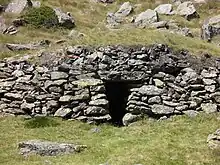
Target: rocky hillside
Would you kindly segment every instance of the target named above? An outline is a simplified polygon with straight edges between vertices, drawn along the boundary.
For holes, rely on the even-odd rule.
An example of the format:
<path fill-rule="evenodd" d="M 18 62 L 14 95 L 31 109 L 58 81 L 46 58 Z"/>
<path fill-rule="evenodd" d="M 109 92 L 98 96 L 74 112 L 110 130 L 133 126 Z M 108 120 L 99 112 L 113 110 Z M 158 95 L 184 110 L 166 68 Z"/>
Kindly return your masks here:
<path fill-rule="evenodd" d="M 195 54 L 200 54 L 209 53 L 215 55 L 220 55 L 220 49 L 219 44 L 220 40 L 218 35 L 220 32 L 220 4 L 219 0 L 196 0 L 192 1 L 176 0 L 152 0 L 148 1 L 142 0 L 129 0 L 131 1 L 119 0 L 50 0 L 35 1 L 27 0 L 0 0 L 0 32 L 0 44 L 1 52 L 0 57 L 14 56 L 18 54 L 39 54 L 39 51 L 59 49 L 74 44 L 98 45 L 117 44 L 135 45 L 140 44 L 144 45 L 155 43 L 164 43 L 176 49 L 186 49 Z"/>

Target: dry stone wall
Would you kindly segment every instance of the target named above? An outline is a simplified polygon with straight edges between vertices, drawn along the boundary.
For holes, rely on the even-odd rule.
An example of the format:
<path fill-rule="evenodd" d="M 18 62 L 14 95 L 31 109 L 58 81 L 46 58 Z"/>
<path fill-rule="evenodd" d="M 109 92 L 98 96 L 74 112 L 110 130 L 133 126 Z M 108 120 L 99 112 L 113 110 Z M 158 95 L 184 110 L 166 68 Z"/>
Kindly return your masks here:
<path fill-rule="evenodd" d="M 158 44 L 150 46 L 133 46 L 129 47 L 119 46 L 111 46 L 94 48 L 82 47 L 69 47 L 64 50 L 65 57 L 61 58 L 52 65 L 48 65 L 32 64 L 26 61 L 18 60 L 0 62 L 0 113 L 4 115 L 51 116 L 61 117 L 67 119 L 72 119 L 84 121 L 91 123 L 99 123 L 115 121 L 114 119 L 118 112 L 123 115 L 118 123 L 127 125 L 145 116 L 152 117 L 158 119 L 165 119 L 173 115 L 177 115 L 186 114 L 190 116 L 194 116 L 201 112 L 210 113 L 218 112 L 220 107 L 220 79 L 219 74 L 220 64 L 218 59 L 207 55 L 200 58 L 189 55 L 189 52 L 183 51 L 174 53 L 167 45 Z M 106 84 L 110 82 L 117 84 L 123 82 L 128 90 L 128 94 L 124 96 L 124 102 L 118 102 L 118 104 L 125 104 L 124 109 L 111 110 L 111 102 L 107 96 L 110 91 L 106 90 Z M 112 92 L 116 95 L 120 94 L 120 88 L 115 90 L 113 85 Z"/>

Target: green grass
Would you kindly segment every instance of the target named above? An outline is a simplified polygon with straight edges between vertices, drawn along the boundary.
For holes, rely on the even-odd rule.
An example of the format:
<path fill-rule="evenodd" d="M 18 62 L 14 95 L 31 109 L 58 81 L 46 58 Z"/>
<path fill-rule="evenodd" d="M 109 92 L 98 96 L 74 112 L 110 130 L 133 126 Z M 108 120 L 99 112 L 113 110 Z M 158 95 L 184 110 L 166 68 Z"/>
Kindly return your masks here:
<path fill-rule="evenodd" d="M 44 118 L 40 118 L 32 120 L 25 120 L 21 118 L 16 118 L 10 117 L 4 118 L 0 118 L 0 128 L 1 132 L 0 137 L 0 164 L 7 165 L 42 165 L 46 164 L 57 165 L 96 165 L 107 162 L 112 165 L 132 165 L 140 163 L 144 165 L 219 165 L 220 157 L 219 153 L 209 150 L 206 143 L 207 136 L 218 128 L 219 128 L 219 122 L 216 118 L 216 115 L 201 115 L 193 119 L 185 117 L 176 117 L 171 120 L 173 121 L 160 121 L 162 122 L 144 120 L 137 123 L 132 126 L 119 128 L 108 125 L 104 125 L 96 126 L 74 121 L 63 121 L 59 119 Z M 87 145 L 88 147 L 83 153 L 53 157 L 30 156 L 25 158 L 18 154 L 17 144 L 23 140 L 39 139 L 62 142 L 67 142 Z M 94 128 L 98 128 L 102 131 L 95 133 L 90 130 Z"/>

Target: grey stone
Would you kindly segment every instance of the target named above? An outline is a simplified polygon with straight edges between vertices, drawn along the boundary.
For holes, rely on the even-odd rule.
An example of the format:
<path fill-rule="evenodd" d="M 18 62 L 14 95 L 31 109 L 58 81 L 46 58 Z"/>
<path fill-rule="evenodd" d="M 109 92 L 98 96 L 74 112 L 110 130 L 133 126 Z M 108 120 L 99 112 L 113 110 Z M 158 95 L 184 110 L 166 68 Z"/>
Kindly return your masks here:
<path fill-rule="evenodd" d="M 193 79 L 197 79 L 199 76 L 193 69 L 190 68 L 186 68 L 181 71 L 183 73 L 182 78 L 182 79 L 184 82 L 188 82 Z"/>
<path fill-rule="evenodd" d="M 16 115 L 25 115 L 25 112 L 19 108 L 7 108 L 2 111 L 5 113 Z"/>
<path fill-rule="evenodd" d="M 211 85 L 216 84 L 216 81 L 215 81 L 211 79 L 204 79 L 206 78 L 202 79 L 203 80 L 203 84 L 206 85 Z"/>
<path fill-rule="evenodd" d="M 175 110 L 182 111 L 186 111 L 187 110 L 189 106 L 187 105 L 182 105 L 175 107 Z"/>
<path fill-rule="evenodd" d="M 158 28 L 156 29 L 163 28 L 168 28 L 168 24 L 167 23 L 169 22 L 165 21 L 161 21 L 153 23 L 152 23 L 147 27 L 152 28 Z"/>
<path fill-rule="evenodd" d="M 201 106 L 202 110 L 208 114 L 212 113 L 217 112 L 217 105 L 216 104 L 208 103 L 202 103 Z"/>
<path fill-rule="evenodd" d="M 116 0 L 96 0 L 97 2 L 108 3 L 112 3 Z"/>
<path fill-rule="evenodd" d="M 28 141 L 20 142 L 18 145 L 18 147 L 20 151 L 21 154 L 25 156 L 34 154 L 42 156 L 54 156 L 67 154 L 76 153 L 82 152 L 85 148 L 88 148 L 84 145 L 79 145 L 64 143 L 60 143 L 47 141 L 35 140 L 30 140 Z"/>
<path fill-rule="evenodd" d="M 119 10 L 115 13 L 116 16 L 125 17 L 127 16 L 132 12 L 133 8 L 130 2 L 125 2 L 120 6 Z"/>
<path fill-rule="evenodd" d="M 188 111 L 183 111 L 183 113 L 189 117 L 193 118 L 197 116 L 199 113 L 199 112 L 192 110 L 186 110 Z"/>
<path fill-rule="evenodd" d="M 148 103 L 151 104 L 160 104 L 161 103 L 161 99 L 160 96 L 156 96 L 149 98 Z"/>
<path fill-rule="evenodd" d="M 60 72 L 54 71 L 56 72 L 52 72 L 50 73 L 51 77 L 51 80 L 56 80 L 63 79 L 67 79 L 68 78 L 68 74 L 64 72 Z"/>
<path fill-rule="evenodd" d="M 53 81 L 47 80 L 44 85 L 45 89 L 47 89 L 52 86 L 61 86 L 65 84 L 66 82 L 67 84 L 67 80 L 65 80 L 59 79 L 61 80 L 57 80 Z M 54 78 L 54 77 L 53 76 L 53 78 Z"/>
<path fill-rule="evenodd" d="M 205 86 L 205 90 L 212 93 L 215 92 L 216 87 L 214 86 L 216 85 L 212 85 L 208 86 Z"/>
<path fill-rule="evenodd" d="M 218 71 L 217 70 L 213 68 L 209 68 L 209 70 L 203 69 L 201 73 L 201 76 L 205 78 L 216 78 L 217 76 Z"/>
<path fill-rule="evenodd" d="M 98 94 L 96 95 L 91 97 L 91 100 L 106 99 L 106 95 L 104 94 Z"/>
<path fill-rule="evenodd" d="M 83 101 L 88 100 L 90 99 L 90 95 L 87 93 L 81 93 L 83 94 L 73 96 L 71 99 L 73 100 L 71 101 L 82 101 L 85 100 Z"/>
<path fill-rule="evenodd" d="M 88 105 L 87 107 L 86 103 L 83 103 L 79 104 L 79 106 L 75 107 L 72 109 L 74 113 L 79 113 L 77 112 L 84 111 L 86 108 L 87 110 Z"/>
<path fill-rule="evenodd" d="M 60 108 L 55 112 L 54 116 L 57 117 L 64 117 L 62 118 L 69 116 L 71 116 L 73 112 L 72 109 L 68 108 L 62 108 L 64 107 Z"/>
<path fill-rule="evenodd" d="M 63 93 L 63 89 L 61 87 L 53 86 L 51 87 L 49 87 L 48 91 L 51 93 Z"/>
<path fill-rule="evenodd" d="M 215 36 L 220 34 L 220 15 L 216 15 L 216 16 L 209 18 L 206 20 L 204 22 L 201 28 L 201 38 L 207 41 L 211 41 L 211 39 Z"/>
<path fill-rule="evenodd" d="M 143 117 L 140 115 L 135 115 L 130 113 L 126 113 L 128 114 L 125 114 L 122 120 L 123 124 L 123 125 L 128 126 L 132 123 L 137 121 L 141 119 Z"/>
<path fill-rule="evenodd" d="M 172 4 L 162 4 L 160 5 L 153 10 L 155 11 L 159 14 L 171 15 L 172 13 Z"/>
<path fill-rule="evenodd" d="M 18 77 L 24 76 L 24 72 L 20 70 L 15 70 L 12 74 L 13 76 Z"/>
<path fill-rule="evenodd" d="M 173 114 L 174 112 L 174 108 L 163 105 L 154 104 L 151 109 L 154 114 Z"/>
<path fill-rule="evenodd" d="M 204 90 L 202 91 L 192 91 L 191 93 L 191 97 L 203 95 L 207 92 Z"/>
<path fill-rule="evenodd" d="M 39 1 L 34 1 L 32 0 L 32 7 L 37 8 L 41 7 L 41 2 Z"/>
<path fill-rule="evenodd" d="M 112 29 L 117 28 L 118 28 L 118 27 L 123 21 L 122 17 L 118 16 L 113 13 L 109 13 L 111 12 L 107 13 L 107 17 L 106 20 L 108 29 L 109 28 L 114 28 Z"/>
<path fill-rule="evenodd" d="M 55 8 L 54 10 L 57 17 L 60 25 L 66 28 L 70 29 L 74 27 L 75 26 L 75 22 L 73 18 L 69 12 L 65 13 L 59 8 Z"/>
<path fill-rule="evenodd" d="M 5 12 L 10 13 L 20 14 L 25 8 L 33 6 L 32 5 L 32 4 L 31 0 L 12 0 L 8 5 L 6 9 L 5 8 Z"/>
<path fill-rule="evenodd" d="M 208 147 L 211 149 L 215 149 L 215 150 L 220 148 L 220 129 L 218 129 L 213 133 L 208 135 L 207 139 Z"/>
<path fill-rule="evenodd" d="M 84 87 L 95 86 L 99 86 L 104 84 L 102 80 L 98 79 L 80 79 L 82 80 L 77 80 L 72 82 L 73 85 L 76 85 L 80 87 Z"/>
<path fill-rule="evenodd" d="M 164 82 L 158 79 L 153 79 L 154 82 L 157 87 L 163 87 L 164 86 Z"/>
<path fill-rule="evenodd" d="M 105 109 L 101 107 L 95 106 L 90 106 L 84 111 L 85 115 L 104 115 L 108 114 L 108 111 Z"/>
<path fill-rule="evenodd" d="M 21 104 L 21 110 L 22 110 L 28 113 L 31 113 L 35 106 L 35 104 L 33 103 L 27 103 L 25 102 Z"/>
<path fill-rule="evenodd" d="M 171 87 L 171 88 L 180 93 L 186 93 L 186 90 L 183 88 L 176 85 L 172 83 L 167 83 L 167 86 Z"/>
<path fill-rule="evenodd" d="M 11 100 L 22 100 L 23 98 L 23 96 L 21 94 L 17 93 L 5 93 L 4 96 L 5 97 Z"/>
<path fill-rule="evenodd" d="M 181 105 L 182 104 L 174 102 L 168 101 L 163 101 L 163 104 L 171 107 L 176 107 Z"/>
<path fill-rule="evenodd" d="M 145 27 L 149 26 L 151 23 L 158 22 L 158 17 L 157 12 L 156 12 L 153 10 L 150 9 L 146 10 L 147 11 L 141 13 L 135 18 L 134 22 L 136 26 L 144 28 Z"/>
<path fill-rule="evenodd" d="M 58 108 L 59 106 L 59 105 L 58 101 L 52 100 L 51 100 L 47 102 L 47 109 L 50 110 L 54 108 Z"/>
<path fill-rule="evenodd" d="M 160 95 L 163 93 L 163 90 L 155 86 L 151 85 L 145 85 L 140 88 L 135 88 L 130 91 L 133 91 L 138 92 L 143 95 L 151 96 L 155 96 Z"/>
<path fill-rule="evenodd" d="M 177 8 L 175 12 L 177 14 L 181 16 L 185 16 L 189 20 L 192 18 L 198 17 L 198 15 L 194 6 L 192 2 L 188 1 L 181 3 Z"/>
<path fill-rule="evenodd" d="M 158 121 L 168 120 L 167 119 L 169 118 L 167 116 L 163 116 L 161 117 L 160 117 Z"/>
<path fill-rule="evenodd" d="M 100 106 L 102 107 L 105 106 L 103 107 L 108 106 L 108 102 L 109 104 L 108 100 L 104 99 L 96 99 L 98 100 L 93 100 L 89 102 L 89 105 L 96 106 Z"/>
<path fill-rule="evenodd" d="M 10 50 L 13 51 L 17 51 L 32 50 L 36 50 L 38 49 L 47 47 L 50 43 L 50 41 L 46 40 L 42 40 L 42 41 L 34 43 L 24 44 L 18 44 L 6 43 L 6 47 Z"/>
<path fill-rule="evenodd" d="M 0 17 L 0 32 L 3 33 L 7 28 L 6 23 L 5 25 L 5 20 L 1 15 Z"/>
<path fill-rule="evenodd" d="M 74 101 L 73 100 L 73 96 L 71 95 L 65 95 L 61 97 L 60 96 L 59 102 L 65 102 L 63 103 L 68 102 Z"/>

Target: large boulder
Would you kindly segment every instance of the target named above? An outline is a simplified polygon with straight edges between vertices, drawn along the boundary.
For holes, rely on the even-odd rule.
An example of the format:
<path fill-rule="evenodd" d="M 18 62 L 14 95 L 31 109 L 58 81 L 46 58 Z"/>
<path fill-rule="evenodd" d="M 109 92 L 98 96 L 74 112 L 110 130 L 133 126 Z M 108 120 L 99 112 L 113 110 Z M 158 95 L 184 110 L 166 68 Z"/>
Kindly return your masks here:
<path fill-rule="evenodd" d="M 36 154 L 34 155 L 47 156 L 54 156 L 68 154 L 74 153 L 78 153 L 84 150 L 87 147 L 84 145 L 78 145 L 66 143 L 60 143 L 47 141 L 35 140 L 30 140 L 28 141 L 20 142 L 18 145 L 18 147 L 20 151 L 21 154 L 26 156 L 29 155 Z"/>
<path fill-rule="evenodd" d="M 216 16 L 210 18 L 204 21 L 204 22 L 201 28 L 201 38 L 207 41 L 211 41 L 211 39 L 215 36 L 220 34 L 220 15 L 216 15 Z"/>
<path fill-rule="evenodd" d="M 192 2 L 191 1 L 187 1 L 182 3 L 177 7 L 176 12 L 176 14 L 182 16 L 184 16 L 187 20 L 191 20 L 193 18 L 198 18 L 199 16 Z"/>
<path fill-rule="evenodd" d="M 54 10 L 57 17 L 60 25 L 66 28 L 70 29 L 74 27 L 75 26 L 75 22 L 73 18 L 69 12 L 65 13 L 60 9 L 59 8 L 55 8 Z"/>
<path fill-rule="evenodd" d="M 7 27 L 5 23 L 5 19 L 1 16 L 0 17 L 0 33 L 3 33 Z"/>
<path fill-rule="evenodd" d="M 220 149 L 220 129 L 217 130 L 213 133 L 208 135 L 207 142 L 210 149 Z"/>
<path fill-rule="evenodd" d="M 153 10 L 155 11 L 159 14 L 163 14 L 168 15 L 174 14 L 172 12 L 172 4 L 162 4 L 160 5 Z"/>
<path fill-rule="evenodd" d="M 8 5 L 6 9 L 5 8 L 5 12 L 10 13 L 20 14 L 24 9 L 28 7 L 32 7 L 32 3 L 31 0 L 12 0 Z"/>
<path fill-rule="evenodd" d="M 127 16 L 132 12 L 133 8 L 130 2 L 126 2 L 122 4 L 119 9 L 115 14 L 116 16 L 125 17 Z"/>
<path fill-rule="evenodd" d="M 153 23 L 158 22 L 158 15 L 156 11 L 150 9 L 146 10 L 147 11 L 141 13 L 138 15 L 137 16 L 134 21 L 135 25 L 142 28 L 148 27 L 149 25 Z"/>

